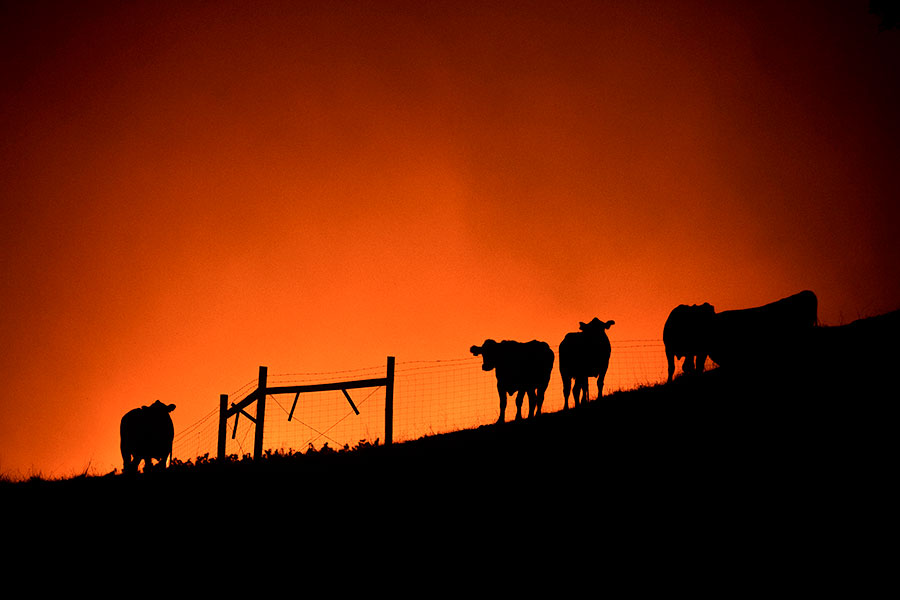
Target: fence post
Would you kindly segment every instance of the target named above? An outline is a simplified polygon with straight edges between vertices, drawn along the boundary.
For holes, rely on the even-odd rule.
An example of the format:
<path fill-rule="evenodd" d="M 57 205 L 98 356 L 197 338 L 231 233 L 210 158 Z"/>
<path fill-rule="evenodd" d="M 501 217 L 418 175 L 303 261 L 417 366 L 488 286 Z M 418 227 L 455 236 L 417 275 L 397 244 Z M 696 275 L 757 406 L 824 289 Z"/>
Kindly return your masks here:
<path fill-rule="evenodd" d="M 220 411 L 218 435 L 218 442 L 217 451 L 218 461 L 222 462 L 225 460 L 227 413 L 228 394 L 220 394 Z"/>
<path fill-rule="evenodd" d="M 393 407 L 394 385 L 395 357 L 388 355 L 387 362 L 386 390 L 385 407 L 385 445 L 391 445 L 393 436 Z"/>
<path fill-rule="evenodd" d="M 263 449 L 263 440 L 265 413 L 265 407 L 267 392 L 267 366 L 259 366 L 259 379 L 257 391 L 257 410 L 254 449 L 254 459 L 258 460 L 262 457 Z"/>

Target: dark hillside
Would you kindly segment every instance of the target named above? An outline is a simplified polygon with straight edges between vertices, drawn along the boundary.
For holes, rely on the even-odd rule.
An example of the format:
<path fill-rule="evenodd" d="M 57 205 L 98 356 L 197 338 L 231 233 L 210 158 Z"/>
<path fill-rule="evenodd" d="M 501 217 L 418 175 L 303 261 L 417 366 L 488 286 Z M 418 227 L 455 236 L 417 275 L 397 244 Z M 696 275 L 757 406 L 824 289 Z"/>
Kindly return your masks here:
<path fill-rule="evenodd" d="M 900 312 L 839 327 L 818 329 L 801 354 L 782 348 L 739 371 L 717 369 L 698 376 L 677 378 L 673 383 L 613 394 L 579 409 L 396 444 L 362 448 L 349 452 L 272 458 L 254 463 L 194 466 L 128 479 L 123 476 L 6 484 L 1 495 L 8 514 L 51 516 L 55 525 L 115 523 L 137 514 L 154 514 L 162 522 L 192 531 L 205 527 L 244 532 L 256 516 L 272 513 L 311 537 L 342 531 L 356 538 L 401 532 L 411 544 L 442 536 L 513 527 L 534 528 L 559 536 L 637 542 L 650 536 L 667 544 L 737 544 L 745 550 L 763 544 L 776 555 L 802 544 L 806 550 L 844 556 L 850 544 L 859 552 L 869 552 L 867 535 L 882 530 L 888 504 L 887 485 L 895 473 L 893 390 Z M 772 541 L 787 536 L 788 547 Z"/>

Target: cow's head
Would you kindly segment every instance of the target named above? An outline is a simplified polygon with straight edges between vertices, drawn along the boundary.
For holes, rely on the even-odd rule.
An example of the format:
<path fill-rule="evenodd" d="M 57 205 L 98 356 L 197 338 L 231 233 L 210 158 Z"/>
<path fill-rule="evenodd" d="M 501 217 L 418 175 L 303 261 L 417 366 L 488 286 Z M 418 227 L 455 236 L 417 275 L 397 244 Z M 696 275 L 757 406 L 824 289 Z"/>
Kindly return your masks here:
<path fill-rule="evenodd" d="M 595 317 L 589 323 L 580 322 L 580 330 L 589 333 L 603 333 L 612 326 L 615 322 L 612 320 L 604 322 Z"/>
<path fill-rule="evenodd" d="M 693 305 L 692 307 L 698 315 L 703 315 L 705 319 L 706 317 L 710 317 L 715 314 L 715 308 L 709 303 L 704 303 L 701 305 Z"/>
<path fill-rule="evenodd" d="M 147 407 L 142 408 L 153 410 L 162 413 L 166 414 L 171 412 L 175 410 L 176 406 L 175 404 L 168 404 L 161 403 L 158 399 L 154 403 Z"/>
<path fill-rule="evenodd" d="M 470 349 L 471 353 L 475 356 L 482 356 L 483 361 L 482 368 L 485 371 L 489 371 L 495 368 L 497 341 L 488 338 L 481 346 L 477 346 L 473 345 Z"/>

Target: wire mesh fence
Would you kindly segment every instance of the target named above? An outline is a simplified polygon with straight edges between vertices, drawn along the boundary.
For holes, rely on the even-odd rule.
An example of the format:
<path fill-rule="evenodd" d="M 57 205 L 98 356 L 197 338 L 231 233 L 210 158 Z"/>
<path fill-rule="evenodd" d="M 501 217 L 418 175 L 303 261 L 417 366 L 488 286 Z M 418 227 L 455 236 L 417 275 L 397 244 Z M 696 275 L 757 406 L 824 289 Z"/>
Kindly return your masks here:
<path fill-rule="evenodd" d="M 437 434 L 472 428 L 495 422 L 500 414 L 495 373 L 482 371 L 480 357 L 467 356 L 445 360 L 397 361 L 395 369 L 393 412 L 393 442 L 401 442 Z M 267 396 L 263 447 L 271 452 L 288 453 L 350 448 L 363 444 L 385 443 L 385 387 L 351 389 L 349 397 L 359 414 L 340 390 L 300 394 L 295 401 L 293 393 Z M 632 340 L 614 342 L 603 394 L 659 383 L 666 379 L 666 360 L 662 340 Z M 217 449 L 219 411 L 216 405 L 203 419 L 176 433 L 174 456 L 183 461 L 215 457 Z M 321 373 L 268 373 L 268 387 L 334 382 L 385 377 L 384 364 L 365 368 Z M 246 415 L 229 418 L 226 435 L 226 454 L 240 458 L 253 452 L 255 425 Z M 543 406 L 543 412 L 554 412 L 563 409 L 562 385 L 556 363 Z M 232 401 L 238 401 L 256 389 L 257 381 L 253 378 L 228 395 Z M 506 420 L 514 418 L 516 409 L 514 397 L 509 397 Z M 590 396 L 597 397 L 596 380 L 591 380 Z M 246 410 L 252 417 L 256 409 L 253 405 Z M 527 414 L 528 402 L 526 397 L 522 412 Z"/>

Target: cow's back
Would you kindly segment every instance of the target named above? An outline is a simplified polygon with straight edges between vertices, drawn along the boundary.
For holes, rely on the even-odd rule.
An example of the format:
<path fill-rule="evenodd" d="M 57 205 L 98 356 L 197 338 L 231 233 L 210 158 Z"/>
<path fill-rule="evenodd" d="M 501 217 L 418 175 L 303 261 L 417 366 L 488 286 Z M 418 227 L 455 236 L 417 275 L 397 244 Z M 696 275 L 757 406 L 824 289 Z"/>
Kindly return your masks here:
<path fill-rule="evenodd" d="M 606 371 L 611 353 L 611 344 L 606 334 L 591 334 L 584 332 L 570 332 L 564 338 L 559 347 L 559 367 L 562 377 L 573 377 L 577 375 L 597 376 L 601 372 Z"/>
<path fill-rule="evenodd" d="M 581 332 L 571 332 L 566 334 L 559 346 L 559 367 L 561 372 L 568 372 L 577 367 L 577 363 L 583 354 L 584 345 L 583 340 L 584 334 Z"/>
<path fill-rule="evenodd" d="M 765 305 L 745 309 L 724 311 L 715 314 L 713 318 L 712 339 L 709 356 L 720 365 L 751 359 L 752 357 L 777 352 L 793 342 L 817 325 L 817 298 L 812 291 L 804 291 Z"/>
<path fill-rule="evenodd" d="M 134 455 L 149 456 L 160 458 L 171 453 L 174 436 L 174 425 L 170 415 L 166 412 L 155 411 L 144 408 L 137 408 L 125 413 L 120 423 L 120 437 L 122 449 Z"/>
<path fill-rule="evenodd" d="M 527 361 L 536 376 L 538 387 L 545 387 L 548 385 L 556 355 L 546 342 L 535 340 L 526 343 Z"/>
<path fill-rule="evenodd" d="M 499 343 L 499 349 L 502 354 L 502 360 L 498 361 L 497 368 L 497 375 L 498 381 L 507 391 L 546 387 L 549 381 L 555 356 L 549 345 L 545 342 L 534 340 L 527 342 L 519 342 L 506 340 Z"/>
<path fill-rule="evenodd" d="M 127 443 L 132 444 L 141 437 L 142 429 L 140 425 L 141 421 L 141 409 L 137 408 L 129 411 L 123 416 L 120 422 L 120 437 L 123 445 Z"/>

